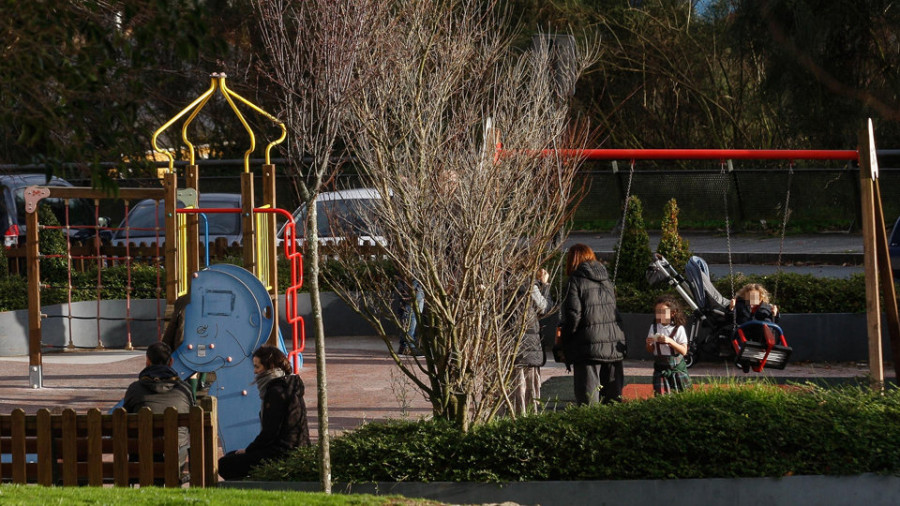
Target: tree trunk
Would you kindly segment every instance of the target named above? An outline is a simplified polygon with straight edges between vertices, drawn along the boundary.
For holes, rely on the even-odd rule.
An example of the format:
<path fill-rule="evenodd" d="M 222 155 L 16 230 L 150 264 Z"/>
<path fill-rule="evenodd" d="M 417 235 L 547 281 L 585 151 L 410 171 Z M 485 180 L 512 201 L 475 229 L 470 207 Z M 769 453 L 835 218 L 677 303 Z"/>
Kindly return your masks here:
<path fill-rule="evenodd" d="M 317 382 L 319 437 L 320 479 L 323 492 L 331 494 L 330 439 L 328 429 L 327 383 L 326 372 L 326 357 L 324 329 L 319 283 L 319 256 L 315 194 L 311 194 L 311 198 L 307 202 L 306 245 L 308 264 L 309 286 L 313 326 L 315 333 Z"/>

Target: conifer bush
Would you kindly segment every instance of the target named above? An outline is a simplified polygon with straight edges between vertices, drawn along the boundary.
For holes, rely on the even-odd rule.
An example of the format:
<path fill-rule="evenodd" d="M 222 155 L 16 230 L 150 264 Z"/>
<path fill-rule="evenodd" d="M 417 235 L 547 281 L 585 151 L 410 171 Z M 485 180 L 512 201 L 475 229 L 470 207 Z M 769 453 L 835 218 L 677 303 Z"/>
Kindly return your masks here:
<path fill-rule="evenodd" d="M 689 242 L 680 236 L 678 226 L 678 215 L 680 211 L 678 207 L 676 199 L 672 198 L 665 205 L 661 222 L 661 236 L 659 244 L 656 252 L 665 257 L 672 266 L 679 272 L 684 272 L 685 266 L 691 255 L 689 247 Z"/>
<path fill-rule="evenodd" d="M 616 283 L 629 283 L 639 287 L 647 287 L 645 272 L 652 259 L 649 243 L 649 236 L 647 232 L 643 215 L 643 204 L 637 196 L 631 195 L 627 202 L 627 208 L 623 222 L 623 229 L 621 241 L 615 248 L 615 257 L 618 263 L 616 275 Z M 610 276 L 613 276 L 614 272 L 610 272 Z M 617 267 L 613 265 L 613 271 Z"/>

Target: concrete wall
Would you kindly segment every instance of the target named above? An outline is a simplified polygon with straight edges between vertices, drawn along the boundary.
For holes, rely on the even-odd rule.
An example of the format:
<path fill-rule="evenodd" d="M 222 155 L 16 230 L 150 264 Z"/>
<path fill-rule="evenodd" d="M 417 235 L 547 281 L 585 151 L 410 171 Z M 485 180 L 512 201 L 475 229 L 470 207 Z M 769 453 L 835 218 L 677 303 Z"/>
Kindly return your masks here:
<path fill-rule="evenodd" d="M 792 361 L 837 362 L 866 361 L 868 353 L 865 314 L 839 314 L 784 314 L 780 322 L 789 345 L 793 348 Z M 73 319 L 55 317 L 68 313 L 65 305 L 45 306 L 43 310 L 50 317 L 43 320 L 43 342 L 49 346 L 65 346 L 71 337 L 74 346 L 92 348 L 98 344 L 98 307 L 95 301 L 72 303 Z M 374 331 L 364 319 L 354 312 L 333 293 L 322 293 L 322 302 L 326 336 L 362 336 L 373 335 Z M 0 313 L 0 356 L 25 355 L 28 351 L 28 335 L 27 310 Z M 165 321 L 157 322 L 158 305 L 156 300 L 132 300 L 131 305 L 132 321 L 131 325 L 132 341 L 135 346 L 145 346 L 156 340 L 158 325 L 164 327 Z M 627 313 L 623 315 L 630 359 L 650 359 L 642 343 L 652 321 L 652 315 Z M 126 322 L 117 319 L 105 320 L 99 321 L 99 334 L 105 347 L 120 348 L 126 344 Z M 99 312 L 102 318 L 122 318 L 125 314 L 125 301 L 101 301 Z M 553 341 L 557 319 L 553 316 L 543 320 L 544 328 L 544 340 L 548 347 Z M 301 294 L 298 303 L 298 314 L 306 316 L 308 328 L 311 312 L 308 294 Z M 290 337 L 290 329 L 284 320 L 284 311 L 282 307 L 280 327 L 286 339 Z M 883 347 L 886 360 L 890 358 L 890 347 L 884 324 Z"/>
<path fill-rule="evenodd" d="M 45 347 L 65 347 L 71 341 L 74 346 L 81 348 L 95 348 L 98 343 L 98 334 L 105 348 L 122 348 L 127 344 L 128 329 L 125 321 L 126 305 L 122 300 L 100 301 L 99 310 L 96 300 L 72 303 L 71 319 L 63 316 L 69 314 L 67 305 L 43 306 L 43 312 L 49 317 L 42 319 L 42 339 Z M 322 303 L 326 335 L 340 336 L 373 335 L 374 331 L 364 319 L 354 312 L 333 293 L 322 293 Z M 142 347 L 156 341 L 166 323 L 162 318 L 165 311 L 165 301 L 154 300 L 131 300 L 131 338 L 133 346 Z M 0 312 L 0 356 L 28 355 L 28 310 Z M 298 301 L 298 314 L 306 316 L 308 329 L 311 316 L 311 306 L 308 294 L 302 293 Z M 279 325 L 285 340 L 290 341 L 291 330 L 285 320 L 285 312 L 282 305 Z"/>

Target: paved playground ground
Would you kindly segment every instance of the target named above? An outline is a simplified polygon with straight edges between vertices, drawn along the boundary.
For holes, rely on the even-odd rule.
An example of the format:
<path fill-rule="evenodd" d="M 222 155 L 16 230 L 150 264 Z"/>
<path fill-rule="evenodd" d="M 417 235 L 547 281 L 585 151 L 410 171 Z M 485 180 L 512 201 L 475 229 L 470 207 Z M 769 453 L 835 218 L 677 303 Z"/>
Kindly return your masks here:
<path fill-rule="evenodd" d="M 94 407 L 107 411 L 120 400 L 128 386 L 144 366 L 144 350 L 127 351 L 112 350 L 108 351 L 82 351 L 45 354 L 43 362 L 43 389 L 28 388 L 28 357 L 0 357 L 0 413 L 9 413 L 18 407 L 32 414 L 41 408 L 73 408 L 80 413 Z M 353 429 L 366 422 L 375 420 L 428 417 L 431 413 L 430 404 L 398 370 L 386 350 L 383 342 L 378 337 L 328 337 L 326 341 L 329 426 L 333 434 Z M 783 371 L 765 370 L 763 374 L 748 375 L 800 382 L 819 379 L 842 380 L 857 378 L 864 382 L 869 369 L 866 364 L 832 364 L 807 363 L 791 364 Z M 626 378 L 625 397 L 631 399 L 651 396 L 652 361 L 626 360 Z M 317 437 L 318 427 L 315 360 L 313 349 L 309 346 L 301 376 L 306 384 L 306 400 L 309 411 L 311 435 Z M 565 393 L 571 377 L 560 364 L 552 363 L 552 356 L 542 372 L 546 392 Z M 721 364 L 701 362 L 691 369 L 692 377 L 747 378 L 743 372 Z M 889 378 L 894 376 L 892 368 L 887 367 L 885 373 Z"/>

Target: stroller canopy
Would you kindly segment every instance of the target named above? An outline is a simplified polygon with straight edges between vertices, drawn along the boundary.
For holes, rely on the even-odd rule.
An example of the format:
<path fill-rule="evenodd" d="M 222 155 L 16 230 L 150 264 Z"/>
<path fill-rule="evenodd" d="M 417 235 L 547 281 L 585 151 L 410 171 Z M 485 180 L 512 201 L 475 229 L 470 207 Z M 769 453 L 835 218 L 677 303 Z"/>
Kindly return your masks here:
<path fill-rule="evenodd" d="M 721 295 L 712 283 L 710 278 L 708 264 L 701 258 L 696 256 L 692 256 L 687 263 L 685 269 L 685 276 L 698 306 L 706 309 L 727 311 L 730 304 L 729 300 Z"/>

